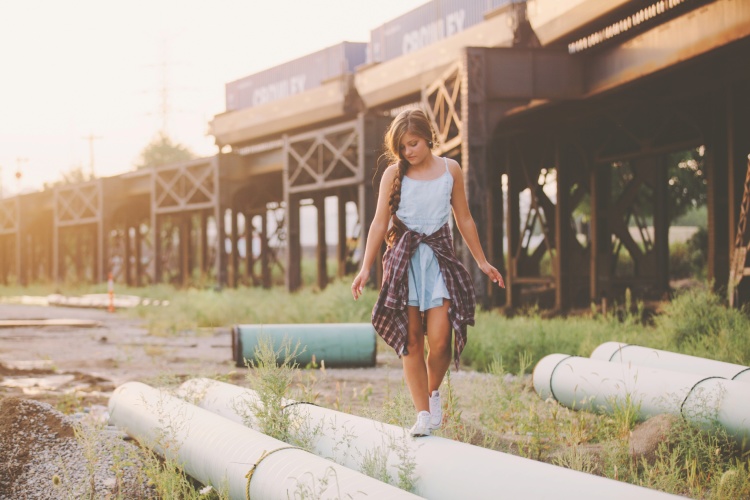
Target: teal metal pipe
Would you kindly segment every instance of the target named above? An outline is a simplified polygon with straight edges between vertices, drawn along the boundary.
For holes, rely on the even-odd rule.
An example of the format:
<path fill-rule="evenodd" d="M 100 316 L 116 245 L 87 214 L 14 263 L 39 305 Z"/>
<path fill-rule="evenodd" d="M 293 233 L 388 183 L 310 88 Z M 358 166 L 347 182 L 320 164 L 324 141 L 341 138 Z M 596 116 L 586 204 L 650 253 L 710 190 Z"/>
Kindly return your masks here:
<path fill-rule="evenodd" d="M 275 351 L 281 351 L 285 339 L 291 341 L 292 350 L 299 343 L 299 352 L 293 361 L 303 367 L 315 363 L 320 364 L 324 362 L 326 367 L 375 367 L 376 355 L 376 333 L 371 323 L 323 323 L 321 324 L 271 324 L 235 325 L 232 329 L 232 341 L 233 357 L 237 366 L 244 367 L 248 361 L 255 361 L 255 352 L 261 338 L 265 337 L 271 340 Z M 284 352 L 280 352 L 277 362 L 283 362 Z"/>

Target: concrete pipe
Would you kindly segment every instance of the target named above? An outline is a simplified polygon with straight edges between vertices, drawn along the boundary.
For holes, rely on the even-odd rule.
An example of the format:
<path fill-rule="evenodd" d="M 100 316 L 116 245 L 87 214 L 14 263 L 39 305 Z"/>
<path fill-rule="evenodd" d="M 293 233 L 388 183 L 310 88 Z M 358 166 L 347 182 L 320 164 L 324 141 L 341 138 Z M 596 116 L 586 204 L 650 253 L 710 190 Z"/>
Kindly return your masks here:
<path fill-rule="evenodd" d="M 583 498 L 631 499 L 674 498 L 664 493 L 516 456 L 434 436 L 412 439 L 403 428 L 309 404 L 297 404 L 289 400 L 287 408 L 294 432 L 314 433 L 311 452 L 356 470 L 363 470 L 365 466 L 385 457 L 387 474 L 395 481 L 410 461 L 414 466 L 415 493 L 433 500 L 517 498 L 531 499 L 576 497 Z M 258 425 L 251 408 L 259 403 L 258 394 L 251 390 L 209 379 L 194 379 L 184 382 L 177 393 L 198 405 L 233 421 L 251 426 Z M 400 457 L 409 457 L 406 463 Z"/>
<path fill-rule="evenodd" d="M 700 375 L 720 377 L 741 382 L 750 383 L 750 367 L 693 356 L 634 345 L 625 344 L 617 342 L 606 342 L 597 347 L 592 353 L 590 358 L 606 361 L 625 363 L 655 368 L 696 374 Z"/>
<path fill-rule="evenodd" d="M 246 499 L 249 483 L 249 499 L 284 499 L 300 497 L 331 498 L 391 498 L 406 499 L 419 498 L 414 495 L 257 432 L 156 389 L 138 382 L 127 382 L 115 390 L 109 401 L 110 421 L 144 444 L 153 447 L 156 452 L 181 464 L 187 474 L 204 484 L 211 484 L 220 491 L 226 488 L 231 499 Z M 253 470 L 250 478 L 245 477 Z"/>
<path fill-rule="evenodd" d="M 305 349 L 294 359 L 299 366 L 307 366 L 314 361 L 319 364 L 324 361 L 326 367 L 370 367 L 375 365 L 376 355 L 376 332 L 370 323 L 334 323 L 332 324 L 278 324 L 236 325 L 232 328 L 232 338 L 233 358 L 238 366 L 245 366 L 246 360 L 254 361 L 256 348 L 263 335 L 272 340 L 275 351 L 279 352 L 285 339 L 290 341 L 293 349 L 299 341 L 300 350 Z M 276 361 L 283 362 L 283 356 Z"/>
<path fill-rule="evenodd" d="M 639 408 L 640 414 L 643 419 L 662 413 L 681 415 L 688 420 L 699 425 L 708 426 L 715 422 L 720 424 L 741 442 L 750 438 L 750 388 L 747 384 L 715 377 L 659 369 L 629 364 L 614 363 L 593 359 L 552 353 L 538 362 L 533 373 L 533 383 L 536 391 L 543 399 L 552 398 L 570 408 L 613 413 L 618 406 L 622 407 L 630 403 Z"/>

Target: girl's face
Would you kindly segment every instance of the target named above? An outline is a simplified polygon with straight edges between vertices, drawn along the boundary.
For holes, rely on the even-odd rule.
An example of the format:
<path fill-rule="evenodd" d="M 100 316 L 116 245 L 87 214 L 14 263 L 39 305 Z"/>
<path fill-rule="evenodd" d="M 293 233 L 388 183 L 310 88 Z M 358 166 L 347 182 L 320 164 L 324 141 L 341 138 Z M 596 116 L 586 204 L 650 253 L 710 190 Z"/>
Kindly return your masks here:
<path fill-rule="evenodd" d="M 420 164 L 426 160 L 431 155 L 431 151 L 426 140 L 420 136 L 407 132 L 402 138 L 399 152 L 401 157 L 407 160 L 411 165 Z"/>

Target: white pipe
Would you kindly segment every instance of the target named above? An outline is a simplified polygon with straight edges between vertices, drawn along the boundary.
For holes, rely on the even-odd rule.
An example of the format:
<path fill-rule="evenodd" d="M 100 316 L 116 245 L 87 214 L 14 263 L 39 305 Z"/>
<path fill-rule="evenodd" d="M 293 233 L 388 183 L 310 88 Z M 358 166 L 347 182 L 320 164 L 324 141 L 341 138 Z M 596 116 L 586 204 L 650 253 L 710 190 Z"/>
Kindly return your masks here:
<path fill-rule="evenodd" d="M 474 499 L 521 498 L 527 499 L 572 497 L 587 498 L 630 499 L 673 498 L 664 493 L 528 459 L 434 436 L 418 438 L 410 438 L 403 428 L 308 404 L 296 404 L 288 408 L 291 425 L 297 428 L 322 430 L 313 442 L 312 452 L 320 456 L 334 459 L 338 463 L 357 470 L 362 470 L 364 456 L 386 451 L 394 447 L 411 458 L 415 466 L 414 470 L 416 493 L 432 500 L 468 498 Z M 200 406 L 231 420 L 253 426 L 257 424 L 251 408 L 259 402 L 258 395 L 252 390 L 208 379 L 193 379 L 184 383 L 178 392 Z M 399 461 L 391 450 L 387 466 L 390 477 L 397 477 Z"/>
<path fill-rule="evenodd" d="M 151 446 L 159 453 L 177 461 L 189 475 L 204 484 L 210 484 L 220 491 L 226 487 L 231 499 L 245 499 L 248 480 L 245 475 L 257 464 L 250 482 L 250 499 L 283 499 L 312 496 L 316 498 L 356 498 L 360 497 L 410 499 L 419 497 L 409 493 L 257 432 L 186 402 L 165 392 L 137 382 L 128 382 L 118 387 L 110 398 L 109 405 L 110 421 L 144 444 Z M 329 481 L 327 490 L 321 492 L 322 482 Z"/>
<path fill-rule="evenodd" d="M 589 357 L 599 360 L 626 363 L 662 369 L 711 376 L 715 376 L 742 382 L 750 383 L 750 367 L 667 351 L 616 342 L 605 342 L 596 348 Z"/>
<path fill-rule="evenodd" d="M 534 369 L 533 382 L 536 391 L 543 399 L 552 398 L 570 408 L 610 412 L 631 402 L 643 418 L 665 413 L 680 415 L 699 425 L 709 425 L 713 422 L 717 422 L 726 428 L 727 432 L 741 441 L 750 438 L 750 385 L 717 377 L 678 372 L 628 364 L 614 363 L 598 360 L 561 354 L 551 354 L 539 361 Z"/>

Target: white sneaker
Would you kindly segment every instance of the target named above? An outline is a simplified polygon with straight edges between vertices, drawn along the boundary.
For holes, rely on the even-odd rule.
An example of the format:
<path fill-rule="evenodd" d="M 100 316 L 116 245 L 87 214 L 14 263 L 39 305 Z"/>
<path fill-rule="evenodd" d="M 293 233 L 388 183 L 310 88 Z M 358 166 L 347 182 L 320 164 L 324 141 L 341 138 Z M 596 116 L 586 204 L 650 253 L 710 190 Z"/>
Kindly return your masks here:
<path fill-rule="evenodd" d="M 432 392 L 432 394 L 429 399 L 430 417 L 430 429 L 432 430 L 439 429 L 442 424 L 443 417 L 441 401 L 439 392 L 437 390 Z"/>
<path fill-rule="evenodd" d="M 417 420 L 413 427 L 410 430 L 410 435 L 414 437 L 423 436 L 429 436 L 431 432 L 430 424 L 430 420 L 431 414 L 426 411 L 420 411 L 417 416 Z"/>

